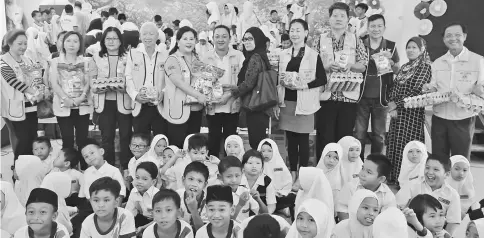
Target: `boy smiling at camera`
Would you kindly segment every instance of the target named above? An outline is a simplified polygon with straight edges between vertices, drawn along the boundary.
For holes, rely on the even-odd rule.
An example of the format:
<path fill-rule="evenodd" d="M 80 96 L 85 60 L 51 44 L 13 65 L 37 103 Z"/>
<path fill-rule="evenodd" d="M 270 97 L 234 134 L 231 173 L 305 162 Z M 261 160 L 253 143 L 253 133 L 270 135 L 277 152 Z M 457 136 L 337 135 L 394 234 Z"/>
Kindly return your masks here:
<path fill-rule="evenodd" d="M 207 214 L 210 222 L 199 229 L 196 234 L 196 238 L 236 238 L 240 228 L 238 223 L 230 218 L 235 212 L 234 204 L 231 187 L 222 185 L 214 185 L 207 188 Z"/>
<path fill-rule="evenodd" d="M 396 207 L 396 200 L 395 196 L 388 186 L 385 183 L 387 177 L 389 177 L 392 166 L 391 163 L 385 155 L 377 154 L 371 154 L 366 158 L 359 175 L 359 179 L 351 181 L 345 184 L 338 195 L 338 201 L 336 205 L 336 211 L 340 221 L 348 219 L 348 205 L 349 201 L 355 192 L 360 189 L 366 189 L 375 192 L 379 199 L 382 211 L 389 207 Z"/>
<path fill-rule="evenodd" d="M 119 182 L 109 177 L 102 177 L 91 184 L 89 191 L 91 197 L 90 202 L 94 212 L 86 218 L 82 224 L 82 226 L 80 238 L 94 238 L 98 237 L 113 238 L 111 237 L 127 238 L 136 237 L 135 223 L 133 215 L 127 210 L 117 206 L 120 195 L 121 186 Z"/>
<path fill-rule="evenodd" d="M 447 223 L 445 229 L 451 236 L 461 221 L 461 212 L 460 197 L 457 191 L 446 182 L 446 177 L 450 176 L 451 162 L 449 158 L 442 158 L 432 155 L 427 160 L 424 172 L 424 179 L 413 180 L 399 191 L 396 196 L 397 198 L 397 203 L 400 208 L 405 208 L 411 199 L 420 194 L 429 194 L 438 200 L 442 205 L 445 215 Z"/>

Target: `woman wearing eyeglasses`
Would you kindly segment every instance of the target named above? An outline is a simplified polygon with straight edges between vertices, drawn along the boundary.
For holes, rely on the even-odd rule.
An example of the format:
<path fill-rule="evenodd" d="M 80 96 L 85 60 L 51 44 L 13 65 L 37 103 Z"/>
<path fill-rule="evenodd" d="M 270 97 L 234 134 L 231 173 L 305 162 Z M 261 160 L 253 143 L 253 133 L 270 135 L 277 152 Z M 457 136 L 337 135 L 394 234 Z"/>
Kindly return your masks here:
<path fill-rule="evenodd" d="M 100 42 L 101 50 L 97 53 L 93 55 L 89 65 L 90 70 L 91 84 L 93 95 L 93 103 L 94 109 L 99 115 L 98 124 L 101 131 L 102 141 L 102 146 L 105 151 L 105 159 L 110 165 L 115 165 L 115 157 L 114 142 L 116 131 L 116 123 L 119 127 L 120 147 L 121 150 L 120 159 L 122 167 L 126 170 L 129 160 L 132 156 L 129 146 L 130 140 L 132 133 L 132 102 L 130 96 L 126 93 L 125 70 L 127 62 L 127 55 L 123 46 L 123 41 L 121 32 L 115 27 L 108 27 L 103 34 Z M 105 84 L 106 81 L 111 83 Z"/>
<path fill-rule="evenodd" d="M 245 97 L 250 96 L 253 92 L 253 90 L 257 83 L 259 73 L 271 67 L 267 54 L 267 43 L 269 40 L 264 34 L 260 28 L 254 27 L 250 27 L 245 33 L 242 39 L 243 45 L 243 52 L 245 59 L 238 75 L 238 79 L 237 86 L 231 88 L 231 93 L 234 98 L 241 98 L 243 102 Z M 260 141 L 267 137 L 266 129 L 269 127 L 269 118 L 272 111 L 253 111 L 245 110 L 247 127 L 249 136 L 249 143 L 252 148 L 256 150 Z"/>

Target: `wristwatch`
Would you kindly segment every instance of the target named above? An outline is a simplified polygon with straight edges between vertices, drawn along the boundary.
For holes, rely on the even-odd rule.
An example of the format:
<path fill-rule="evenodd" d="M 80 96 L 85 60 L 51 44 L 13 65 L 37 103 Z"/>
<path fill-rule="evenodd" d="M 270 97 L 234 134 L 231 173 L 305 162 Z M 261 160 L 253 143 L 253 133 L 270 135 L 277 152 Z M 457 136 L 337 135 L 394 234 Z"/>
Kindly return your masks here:
<path fill-rule="evenodd" d="M 425 237 L 426 236 L 428 231 L 427 230 L 424 226 L 423 229 L 420 231 L 418 231 L 416 232 L 418 236 Z"/>

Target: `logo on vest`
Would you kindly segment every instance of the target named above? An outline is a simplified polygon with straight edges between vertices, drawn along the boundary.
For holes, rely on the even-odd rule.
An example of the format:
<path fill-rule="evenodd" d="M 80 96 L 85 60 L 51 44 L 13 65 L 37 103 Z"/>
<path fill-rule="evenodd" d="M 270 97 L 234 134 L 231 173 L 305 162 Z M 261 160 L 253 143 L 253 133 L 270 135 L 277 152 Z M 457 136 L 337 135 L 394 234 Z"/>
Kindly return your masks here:
<path fill-rule="evenodd" d="M 283 171 L 283 168 L 274 168 L 274 172 Z"/>

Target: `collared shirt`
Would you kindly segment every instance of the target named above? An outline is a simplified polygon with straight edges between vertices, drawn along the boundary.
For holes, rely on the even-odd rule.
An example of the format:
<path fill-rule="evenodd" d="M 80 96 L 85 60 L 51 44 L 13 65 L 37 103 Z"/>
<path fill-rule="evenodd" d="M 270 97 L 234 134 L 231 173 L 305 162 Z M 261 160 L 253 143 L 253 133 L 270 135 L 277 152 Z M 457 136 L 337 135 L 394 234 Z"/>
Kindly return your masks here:
<path fill-rule="evenodd" d="M 33 238 L 35 237 L 33 233 L 31 228 L 27 225 L 27 226 L 22 227 L 16 231 L 13 237 L 16 238 Z M 51 234 L 50 237 L 53 238 L 69 238 L 69 234 L 66 228 L 61 224 L 57 223 L 53 223 L 53 225 L 56 224 L 56 230 L 51 233 L 55 232 L 55 234 Z M 54 228 L 53 226 L 52 231 Z"/>
<path fill-rule="evenodd" d="M 196 238 L 214 238 L 213 234 L 212 233 L 211 223 L 208 223 L 200 228 L 196 233 Z M 236 238 L 239 236 L 237 236 L 241 228 L 239 223 L 238 222 L 234 220 L 230 220 L 231 224 L 229 226 L 230 233 L 225 237 L 230 238 Z"/>
<path fill-rule="evenodd" d="M 38 24 L 35 22 L 33 22 L 32 27 L 36 28 L 39 32 L 44 32 L 44 24 L 42 22 L 39 24 Z"/>
<path fill-rule="evenodd" d="M 156 159 L 151 157 L 152 156 L 147 156 L 145 153 L 145 155 L 138 159 L 137 159 L 134 157 L 131 158 L 128 164 L 128 170 L 129 176 L 130 176 L 134 179 L 136 175 L 136 169 L 138 165 L 142 162 L 153 162 L 156 166 L 157 162 Z"/>
<path fill-rule="evenodd" d="M 425 180 L 425 178 L 421 178 L 423 179 L 413 181 L 399 191 L 396 196 L 397 198 L 397 204 L 402 207 L 406 207 L 409 201 L 416 196 L 420 194 L 428 194 L 432 196 L 437 199 L 441 203 L 446 214 L 446 222 L 451 223 L 461 224 L 461 212 L 460 197 L 457 191 L 453 188 L 445 181 L 440 189 L 432 190 L 432 189 Z"/>
<path fill-rule="evenodd" d="M 136 187 L 132 189 L 127 203 L 125 209 L 129 211 L 133 214 L 134 218 L 136 215 L 141 214 L 146 217 L 150 218 L 154 217 L 152 215 L 152 200 L 154 196 L 158 191 L 159 193 L 159 189 L 153 186 L 151 186 L 147 191 L 142 194 L 138 191 Z"/>
<path fill-rule="evenodd" d="M 109 16 L 107 20 L 103 23 L 103 31 L 104 31 L 109 27 L 115 27 L 119 29 L 121 32 L 122 28 L 122 27 L 119 21 L 120 20 L 115 19 L 113 16 Z"/>
<path fill-rule="evenodd" d="M 76 17 L 72 15 L 63 14 L 60 18 L 60 25 L 63 31 L 74 31 L 74 27 L 78 27 L 77 17 Z"/>
<path fill-rule="evenodd" d="M 43 164 L 44 176 L 51 172 L 53 168 L 53 165 L 54 159 L 51 152 L 51 154 L 44 160 L 41 160 L 42 166 Z"/>
<path fill-rule="evenodd" d="M 102 177 L 109 177 L 116 180 L 120 183 L 121 187 L 120 194 L 122 196 L 126 196 L 126 188 L 125 184 L 124 179 L 119 169 L 111 165 L 105 161 L 103 165 L 97 170 L 94 166 L 90 166 L 84 173 L 84 182 L 81 184 L 81 188 L 79 193 L 79 197 L 84 197 L 90 200 L 89 188 L 94 181 Z"/>
<path fill-rule="evenodd" d="M 63 172 L 67 174 L 71 177 L 71 194 L 80 192 L 80 187 L 82 187 L 81 183 L 83 183 L 83 177 L 84 175 L 79 171 L 75 169 L 69 169 Z"/>
<path fill-rule="evenodd" d="M 257 179 L 252 188 L 250 186 L 246 176 L 244 175 L 242 176 L 241 183 L 240 185 L 251 190 L 257 190 L 259 186 L 265 187 L 265 183 L 264 178 L 268 175 L 261 174 Z M 277 203 L 276 198 L 276 194 L 275 189 L 272 184 L 272 182 L 267 186 L 266 190 L 266 194 L 261 194 L 261 196 L 265 196 L 267 206 L 268 205 Z"/>
<path fill-rule="evenodd" d="M 187 206 L 185 202 L 185 197 L 186 199 L 185 192 L 186 192 L 185 188 L 183 188 L 176 191 L 180 197 L 181 199 L 180 207 L 181 213 L 181 219 L 188 223 L 192 225 L 192 216 L 187 207 Z M 200 217 L 204 223 L 208 223 L 209 222 L 206 209 L 206 191 L 203 191 L 202 197 L 203 196 L 201 201 L 198 201 L 198 210 Z"/>
<path fill-rule="evenodd" d="M 436 87 L 439 92 L 447 92 L 455 90 L 463 94 L 470 94 L 476 86 L 484 87 L 484 58 L 470 51 L 465 46 L 460 54 L 455 57 L 449 52 L 444 55 L 433 62 L 432 67 L 432 78 L 431 82 L 432 86 Z M 462 120 L 476 115 L 473 111 L 462 108 L 453 102 L 448 102 L 433 106 L 434 115 L 447 120 Z M 477 95 L 483 97 L 484 95 Z"/>
<path fill-rule="evenodd" d="M 174 238 L 193 238 L 195 237 L 192 229 L 188 223 L 182 220 L 178 220 L 176 221 L 177 229 L 177 233 Z M 158 238 L 158 228 L 159 230 L 157 223 L 153 223 L 146 228 L 143 233 L 143 238 Z"/>
<path fill-rule="evenodd" d="M 348 209 L 349 201 L 352 197 L 355 192 L 360 189 L 366 189 L 360 184 L 359 180 L 354 180 L 345 184 L 341 190 L 338 196 L 338 200 L 336 203 L 336 212 L 348 213 Z M 396 207 L 396 200 L 395 196 L 388 186 L 382 182 L 375 192 L 378 197 L 380 201 L 380 206 L 383 211 L 390 207 Z"/>
<path fill-rule="evenodd" d="M 178 190 L 184 187 L 182 179 L 184 171 L 187 165 L 193 161 L 186 155 L 183 159 L 178 159 L 174 166 L 168 169 L 165 174 L 169 182 L 169 189 Z M 220 160 L 212 155 L 210 160 L 199 161 L 204 163 L 207 167 L 209 171 L 208 186 L 214 185 L 217 181 L 218 169 L 218 164 Z"/>
<path fill-rule="evenodd" d="M 253 211 L 256 215 L 259 214 L 259 205 L 249 194 L 249 199 L 244 206 L 243 206 L 235 220 L 240 223 L 244 220 L 249 217 L 249 211 Z M 250 189 L 245 187 L 241 185 L 237 188 L 237 191 L 232 193 L 233 197 L 233 204 L 235 207 L 239 203 L 240 197 L 244 192 L 246 192 L 250 193 Z"/>
<path fill-rule="evenodd" d="M 145 67 L 146 80 L 144 82 L 144 86 L 150 87 L 154 87 L 154 82 L 156 62 L 158 57 L 162 57 L 162 53 L 159 48 L 155 46 L 155 50 L 152 55 L 148 55 L 148 54 L 144 45 L 142 45 L 135 49 L 133 49 L 142 53 L 145 57 L 145 65 L 137 66 L 133 65 L 132 57 L 128 56 L 127 64 L 125 73 L 126 77 L 127 88 L 126 90 L 130 97 L 135 100 L 138 93 L 134 84 L 133 80 L 128 79 L 133 79 L 132 76 L 133 67 Z"/>
<path fill-rule="evenodd" d="M 308 8 L 309 7 L 305 4 L 302 5 L 304 6 L 301 6 L 297 3 L 293 3 L 289 11 L 293 13 L 293 15 L 292 20 L 296 19 L 300 19 L 305 20 L 306 15 L 310 14 Z"/>
<path fill-rule="evenodd" d="M 131 238 L 136 237 L 136 233 L 135 222 L 133 215 L 127 210 L 120 207 L 115 208 L 113 225 L 106 231 L 103 232 L 99 230 L 98 219 L 97 215 L 94 213 L 90 215 L 86 218 L 82 224 L 82 230 L 81 228 L 80 238 Z"/>

